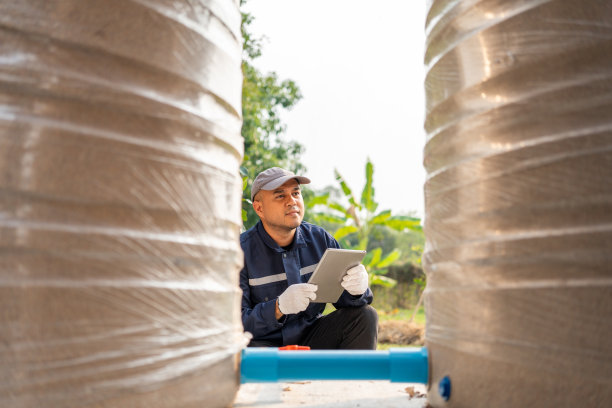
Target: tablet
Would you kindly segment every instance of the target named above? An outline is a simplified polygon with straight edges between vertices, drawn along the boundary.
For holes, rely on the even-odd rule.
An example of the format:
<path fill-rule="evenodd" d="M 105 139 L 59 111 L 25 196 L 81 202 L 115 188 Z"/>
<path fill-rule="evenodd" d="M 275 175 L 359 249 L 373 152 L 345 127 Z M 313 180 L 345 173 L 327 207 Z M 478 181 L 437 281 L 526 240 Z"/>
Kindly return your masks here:
<path fill-rule="evenodd" d="M 344 289 L 341 285 L 342 280 L 347 271 L 356 265 L 360 264 L 366 253 L 364 250 L 355 250 L 328 248 L 319 262 L 308 282 L 309 283 L 318 285 L 316 293 L 316 297 L 313 303 L 334 303 L 338 300 Z"/>

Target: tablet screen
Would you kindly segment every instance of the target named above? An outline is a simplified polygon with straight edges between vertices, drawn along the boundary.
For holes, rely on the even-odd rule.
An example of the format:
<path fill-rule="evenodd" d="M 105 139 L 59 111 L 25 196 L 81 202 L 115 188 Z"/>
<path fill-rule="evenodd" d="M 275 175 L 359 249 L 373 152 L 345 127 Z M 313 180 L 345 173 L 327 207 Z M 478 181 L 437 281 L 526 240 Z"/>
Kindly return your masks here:
<path fill-rule="evenodd" d="M 367 251 L 359 250 L 355 250 L 328 248 L 318 264 L 308 282 L 317 285 L 316 299 L 311 302 L 317 303 L 334 303 L 338 300 L 344 289 L 341 285 L 342 279 L 348 270 L 353 267 L 360 264 Z"/>

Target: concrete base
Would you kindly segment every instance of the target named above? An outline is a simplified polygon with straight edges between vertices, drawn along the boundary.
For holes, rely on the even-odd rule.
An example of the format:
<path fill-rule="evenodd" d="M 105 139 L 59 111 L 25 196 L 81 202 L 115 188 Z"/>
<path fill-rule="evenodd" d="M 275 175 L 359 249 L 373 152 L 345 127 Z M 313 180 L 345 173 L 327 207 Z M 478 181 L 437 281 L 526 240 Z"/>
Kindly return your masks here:
<path fill-rule="evenodd" d="M 426 386 L 422 384 L 398 383 L 391 383 L 387 381 L 302 381 L 298 382 L 276 383 L 256 383 L 242 384 L 236 397 L 233 408 L 291 408 L 295 407 L 306 408 L 353 408 L 357 407 L 398 408 L 423 408 L 427 406 L 426 391 Z M 409 392 L 415 393 L 412 397 Z"/>

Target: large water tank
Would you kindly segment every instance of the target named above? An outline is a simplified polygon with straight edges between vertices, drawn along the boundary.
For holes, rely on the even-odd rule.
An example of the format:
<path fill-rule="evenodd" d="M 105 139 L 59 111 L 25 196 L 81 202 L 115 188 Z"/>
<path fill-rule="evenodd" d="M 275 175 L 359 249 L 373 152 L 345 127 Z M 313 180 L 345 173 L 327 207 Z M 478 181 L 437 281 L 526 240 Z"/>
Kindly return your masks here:
<path fill-rule="evenodd" d="M 427 240 L 424 261 L 428 282 L 426 297 L 427 323 L 426 336 L 430 354 L 430 403 L 437 407 L 612 407 L 612 38 L 612 3 L 608 1 L 542 0 L 509 1 L 491 0 L 437 0 L 428 2 L 426 55 L 427 137 L 424 160 L 427 171 L 425 229 Z"/>
<path fill-rule="evenodd" d="M 0 2 L 0 265 L 0 407 L 221 407 L 230 404 L 238 387 L 236 352 L 244 345 L 239 310 L 238 272 L 243 262 L 239 244 L 241 182 L 238 171 L 243 147 L 240 135 L 241 59 L 240 11 L 236 0 L 22 0 Z"/>

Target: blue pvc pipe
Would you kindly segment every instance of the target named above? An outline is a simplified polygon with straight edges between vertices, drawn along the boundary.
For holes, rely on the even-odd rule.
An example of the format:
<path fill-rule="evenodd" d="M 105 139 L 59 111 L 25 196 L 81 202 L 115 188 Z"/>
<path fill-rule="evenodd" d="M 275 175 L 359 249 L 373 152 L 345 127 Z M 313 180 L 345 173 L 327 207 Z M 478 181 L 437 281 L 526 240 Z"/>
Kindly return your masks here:
<path fill-rule="evenodd" d="M 396 382 L 428 383 L 428 361 L 426 348 L 399 348 L 386 351 L 334 350 L 280 351 L 276 348 L 247 348 L 242 351 L 241 374 L 241 382 L 270 382 L 308 380 L 388 380 Z"/>

